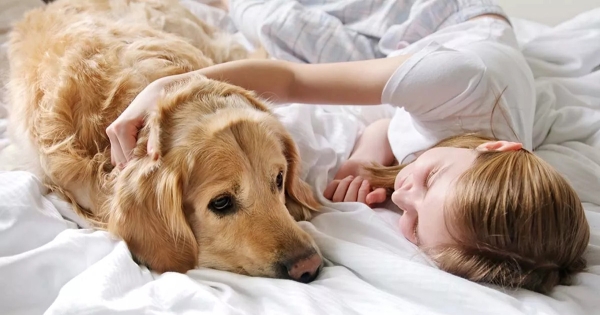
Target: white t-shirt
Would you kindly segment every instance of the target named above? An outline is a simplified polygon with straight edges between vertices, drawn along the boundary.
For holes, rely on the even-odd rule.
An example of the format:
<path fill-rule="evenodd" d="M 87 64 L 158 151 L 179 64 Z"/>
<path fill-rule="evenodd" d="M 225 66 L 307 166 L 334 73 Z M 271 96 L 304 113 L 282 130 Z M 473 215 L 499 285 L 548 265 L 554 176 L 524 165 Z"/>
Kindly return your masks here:
<path fill-rule="evenodd" d="M 410 162 L 421 152 L 447 137 L 470 132 L 475 132 L 502 140 L 522 142 L 525 149 L 532 150 L 532 133 L 535 108 L 535 91 L 533 74 L 519 49 L 515 35 L 510 25 L 504 21 L 491 18 L 480 18 L 442 29 L 390 55 L 413 54 L 408 60 L 398 68 L 388 81 L 382 93 L 382 103 L 396 106 L 397 110 L 390 124 L 388 135 L 393 153 L 400 163 Z M 500 95 L 502 95 L 496 108 L 494 106 Z"/>

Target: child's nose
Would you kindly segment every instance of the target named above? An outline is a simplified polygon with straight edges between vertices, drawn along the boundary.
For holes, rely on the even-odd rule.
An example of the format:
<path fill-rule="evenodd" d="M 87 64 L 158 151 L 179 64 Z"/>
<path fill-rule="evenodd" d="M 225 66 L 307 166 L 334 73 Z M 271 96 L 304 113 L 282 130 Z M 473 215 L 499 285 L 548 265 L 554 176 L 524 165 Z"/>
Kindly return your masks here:
<path fill-rule="evenodd" d="M 396 191 L 402 191 L 406 192 L 410 191 L 413 187 L 414 182 L 414 178 L 412 174 L 409 174 L 400 184 Z"/>
<path fill-rule="evenodd" d="M 391 197 L 392 202 L 405 211 L 409 211 L 414 210 L 414 201 L 417 200 L 417 190 L 415 186 L 414 176 L 408 175 L 400 185 L 394 192 Z"/>
<path fill-rule="evenodd" d="M 414 202 L 414 198 L 411 197 L 411 191 L 409 190 L 400 190 L 401 189 L 394 191 L 395 192 L 391 195 L 391 199 L 394 204 L 404 211 L 415 211 Z"/>

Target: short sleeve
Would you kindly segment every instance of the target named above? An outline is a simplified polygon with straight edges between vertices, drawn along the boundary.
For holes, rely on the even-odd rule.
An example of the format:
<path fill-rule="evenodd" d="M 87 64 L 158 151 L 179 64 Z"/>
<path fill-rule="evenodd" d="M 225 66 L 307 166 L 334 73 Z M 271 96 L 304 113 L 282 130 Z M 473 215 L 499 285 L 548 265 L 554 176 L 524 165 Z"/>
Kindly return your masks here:
<path fill-rule="evenodd" d="M 522 142 L 526 149 L 532 150 L 532 133 L 535 109 L 535 85 L 533 75 L 517 44 L 516 38 L 509 24 L 492 18 L 482 18 L 445 29 L 428 37 L 427 41 L 399 50 L 397 54 L 411 54 L 410 58 L 395 70 L 382 91 L 382 103 L 396 106 L 396 111 L 391 121 L 388 136 L 392 150 L 397 160 L 406 163 L 441 140 L 458 134 L 473 133 L 497 139 Z"/>
<path fill-rule="evenodd" d="M 382 103 L 393 105 L 402 108 L 420 121 L 439 120 L 458 115 L 462 112 L 468 111 L 470 115 L 477 114 L 477 102 L 486 94 L 486 67 L 484 63 L 476 54 L 466 51 L 459 51 L 444 47 L 436 43 L 432 43 L 416 53 L 397 69 L 385 85 L 382 95 Z"/>

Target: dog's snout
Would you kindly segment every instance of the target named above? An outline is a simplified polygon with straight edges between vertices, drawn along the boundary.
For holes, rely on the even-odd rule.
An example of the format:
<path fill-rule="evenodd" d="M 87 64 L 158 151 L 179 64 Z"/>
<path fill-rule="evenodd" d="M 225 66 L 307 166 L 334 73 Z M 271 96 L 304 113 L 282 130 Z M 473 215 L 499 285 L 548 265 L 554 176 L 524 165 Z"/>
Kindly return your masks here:
<path fill-rule="evenodd" d="M 304 255 L 299 258 L 295 259 L 289 261 L 284 263 L 287 271 L 288 276 L 292 279 L 296 281 L 304 283 L 308 283 L 314 280 L 317 276 L 321 268 L 322 264 L 322 259 L 320 255 L 313 251 L 308 255 Z"/>

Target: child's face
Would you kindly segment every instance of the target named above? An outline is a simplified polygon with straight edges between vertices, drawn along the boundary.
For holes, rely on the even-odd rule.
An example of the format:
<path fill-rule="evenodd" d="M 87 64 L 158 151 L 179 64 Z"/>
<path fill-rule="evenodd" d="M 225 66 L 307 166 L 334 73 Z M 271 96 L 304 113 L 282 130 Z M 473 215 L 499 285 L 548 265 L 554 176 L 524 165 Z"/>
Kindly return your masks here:
<path fill-rule="evenodd" d="M 395 186 L 395 191 L 392 195 L 392 201 L 404 212 L 399 222 L 400 228 L 404 236 L 413 243 L 420 246 L 431 247 L 453 242 L 445 221 L 444 210 L 445 202 L 450 195 L 458 178 L 471 166 L 477 155 L 476 151 L 468 149 L 450 148 L 432 148 L 422 154 L 412 163 L 403 168 L 396 177 Z"/>

